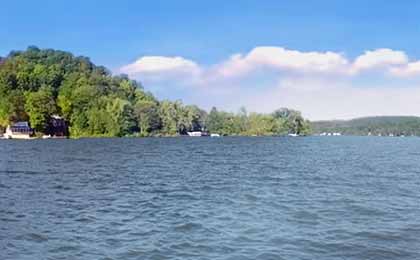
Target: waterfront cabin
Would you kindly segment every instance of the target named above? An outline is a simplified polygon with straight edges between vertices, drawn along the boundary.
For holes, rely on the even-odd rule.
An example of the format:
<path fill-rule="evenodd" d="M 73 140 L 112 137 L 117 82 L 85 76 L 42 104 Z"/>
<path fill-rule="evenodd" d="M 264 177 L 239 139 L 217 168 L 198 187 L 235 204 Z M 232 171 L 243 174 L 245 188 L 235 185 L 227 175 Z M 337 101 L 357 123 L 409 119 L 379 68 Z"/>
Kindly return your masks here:
<path fill-rule="evenodd" d="M 60 116 L 54 115 L 52 115 L 50 120 L 48 126 L 46 130 L 45 135 L 51 138 L 67 138 L 69 135 L 69 131 L 67 122 L 62 118 Z"/>
<path fill-rule="evenodd" d="M 31 139 L 34 135 L 34 131 L 30 126 L 28 122 L 18 122 L 8 126 L 4 134 L 4 137 L 8 139 Z"/>

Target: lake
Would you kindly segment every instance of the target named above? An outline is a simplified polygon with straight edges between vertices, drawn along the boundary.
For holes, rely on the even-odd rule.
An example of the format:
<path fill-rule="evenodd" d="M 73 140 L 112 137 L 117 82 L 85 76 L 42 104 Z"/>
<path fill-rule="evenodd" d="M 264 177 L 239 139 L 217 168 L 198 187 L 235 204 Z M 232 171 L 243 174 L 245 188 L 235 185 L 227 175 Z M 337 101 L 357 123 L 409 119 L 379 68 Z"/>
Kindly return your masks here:
<path fill-rule="evenodd" d="M 0 259 L 183 259 L 323 259 L 420 259 L 420 138 L 360 137 L 262 137 L 102 139 L 16 141 L 0 139 Z"/>

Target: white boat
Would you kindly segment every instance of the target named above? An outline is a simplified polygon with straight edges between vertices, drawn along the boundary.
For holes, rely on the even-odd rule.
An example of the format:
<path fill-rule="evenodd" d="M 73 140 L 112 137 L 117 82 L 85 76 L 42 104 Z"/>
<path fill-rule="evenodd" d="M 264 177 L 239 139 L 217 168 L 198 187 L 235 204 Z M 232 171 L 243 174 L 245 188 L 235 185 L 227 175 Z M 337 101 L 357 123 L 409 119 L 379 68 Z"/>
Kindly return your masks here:
<path fill-rule="evenodd" d="M 190 131 L 192 132 L 187 132 L 188 136 L 195 137 L 209 136 L 208 132 L 202 131 Z"/>
<path fill-rule="evenodd" d="M 293 137 L 298 137 L 299 135 L 295 133 L 289 133 L 288 136 Z"/>
<path fill-rule="evenodd" d="M 200 131 L 195 131 L 191 132 L 187 132 L 188 135 L 192 137 L 201 137 L 202 136 L 202 132 Z"/>
<path fill-rule="evenodd" d="M 220 135 L 216 133 L 214 133 L 209 136 L 213 137 L 220 137 Z"/>

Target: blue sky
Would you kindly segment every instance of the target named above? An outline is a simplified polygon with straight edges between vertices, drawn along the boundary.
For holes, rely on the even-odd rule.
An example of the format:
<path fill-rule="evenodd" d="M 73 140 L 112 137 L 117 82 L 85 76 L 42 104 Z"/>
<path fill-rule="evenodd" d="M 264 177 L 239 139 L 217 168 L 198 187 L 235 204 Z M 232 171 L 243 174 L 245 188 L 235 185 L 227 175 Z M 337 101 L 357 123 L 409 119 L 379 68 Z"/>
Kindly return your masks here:
<path fill-rule="evenodd" d="M 127 72 L 127 67 L 137 63 L 137 69 L 132 66 L 129 75 L 142 81 L 145 87 L 161 98 L 181 98 L 187 103 L 196 103 L 206 108 L 213 104 L 234 111 L 243 105 L 254 111 L 266 112 L 287 105 L 303 110 L 304 114 L 313 119 L 345 118 L 375 114 L 411 114 L 420 115 L 420 107 L 407 106 L 408 98 L 418 93 L 417 67 L 415 63 L 420 57 L 420 21 L 418 17 L 420 1 L 269 1 L 127 1 L 84 1 L 80 0 L 64 1 L 57 0 L 33 1 L 16 0 L 1 2 L 0 31 L 0 56 L 5 56 L 10 50 L 25 49 L 28 45 L 67 50 L 79 55 L 89 56 L 95 63 L 107 66 L 116 73 Z M 329 52 L 341 55 L 349 65 L 366 52 L 385 48 L 391 51 L 402 51 L 407 58 L 396 61 L 398 53 L 378 52 L 373 56 L 381 61 L 353 72 L 352 65 L 336 74 L 338 65 L 334 63 L 334 73 L 329 74 L 311 71 L 306 67 L 297 68 L 295 64 L 264 60 L 263 57 L 270 56 L 294 60 L 301 65 L 301 59 L 320 67 L 328 57 L 321 55 Z M 224 63 L 232 63 L 231 57 L 235 54 L 241 54 L 242 58 L 236 66 L 241 66 L 241 75 L 233 78 L 218 74 Z M 337 101 L 341 95 L 350 95 L 354 100 L 342 108 L 335 108 L 332 114 L 330 107 L 340 105 Z M 385 100 L 402 92 L 400 99 L 390 104 L 393 109 L 387 109 Z M 168 62 L 173 65 L 150 71 L 150 65 L 154 68 Z M 307 53 L 319 53 L 315 61 Z M 144 57 L 158 57 L 167 59 L 140 59 Z M 267 45 L 278 49 L 258 49 Z M 351 109 L 355 101 L 360 109 Z M 175 63 L 168 58 L 180 57 Z M 256 54 L 246 58 L 254 49 Z M 293 51 L 303 55 L 296 58 Z M 330 89 L 319 89 L 326 84 Z M 293 85 L 305 85 L 299 89 Z M 186 69 L 196 72 L 187 74 Z"/>

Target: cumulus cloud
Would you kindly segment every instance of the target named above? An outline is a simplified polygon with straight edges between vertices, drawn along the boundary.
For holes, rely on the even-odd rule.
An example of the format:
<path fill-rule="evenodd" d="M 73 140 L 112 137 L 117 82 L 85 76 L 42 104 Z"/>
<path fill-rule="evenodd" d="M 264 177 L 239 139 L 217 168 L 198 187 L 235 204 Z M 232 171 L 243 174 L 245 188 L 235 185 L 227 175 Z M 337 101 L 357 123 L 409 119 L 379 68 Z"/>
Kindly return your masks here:
<path fill-rule="evenodd" d="M 400 51 L 390 50 L 392 49 L 381 48 L 383 49 L 379 49 L 372 51 L 367 51 L 362 55 L 356 58 L 352 66 L 352 72 L 359 72 L 364 70 L 377 69 L 385 69 L 394 66 L 403 65 L 408 63 L 408 57 L 404 52 Z"/>
<path fill-rule="evenodd" d="M 390 69 L 390 71 L 393 75 L 401 77 L 409 77 L 416 76 L 420 75 L 420 61 L 415 62 L 409 63 L 404 66 L 396 67 Z"/>
<path fill-rule="evenodd" d="M 396 76 L 407 76 L 420 75 L 420 61 L 410 63 L 407 55 L 402 51 L 394 50 L 385 48 L 367 51 L 362 54 L 351 61 L 341 53 L 333 52 L 329 51 L 325 52 L 304 52 L 295 50 L 291 50 L 281 47 L 263 46 L 261 47 L 256 47 L 246 54 L 234 54 L 226 60 L 212 66 L 204 67 L 191 60 L 181 57 L 149 56 L 145 56 L 140 58 L 133 63 L 127 65 L 121 68 L 120 71 L 134 77 L 152 77 L 157 80 L 175 76 L 184 77 L 190 77 L 196 79 L 200 78 L 201 81 L 246 76 L 256 71 L 263 70 L 300 74 L 325 75 L 348 75 L 353 76 L 371 70 L 377 70 L 381 71 L 385 74 L 390 74 Z"/>
<path fill-rule="evenodd" d="M 311 119 L 347 118 L 371 115 L 392 115 L 409 114 L 420 115 L 420 80 L 420 61 L 410 61 L 407 55 L 402 51 L 383 48 L 384 49 L 369 50 L 351 60 L 342 53 L 328 51 L 324 52 L 291 50 L 281 47 L 262 46 L 255 48 L 244 54 L 235 54 L 220 62 L 209 66 L 203 66 L 191 60 L 181 57 L 145 56 L 130 64 L 121 68 L 120 71 L 141 80 L 147 88 L 164 90 L 170 87 L 176 97 L 191 103 L 197 103 L 206 108 L 216 105 L 224 109 L 234 110 L 244 105 L 252 111 L 269 112 L 279 107 L 287 106 L 301 110 Z M 166 94 L 171 91 L 160 91 Z"/>
<path fill-rule="evenodd" d="M 119 71 L 133 77 L 145 77 L 150 79 L 159 80 L 167 78 L 188 78 L 197 77 L 200 73 L 200 66 L 194 62 L 190 60 L 180 57 L 149 56 L 145 56 L 140 58 L 133 63 L 123 66 Z"/>
<path fill-rule="evenodd" d="M 223 76 L 234 76 L 241 75 L 260 68 L 266 68 L 296 72 L 310 73 L 337 72 L 342 71 L 348 63 L 347 59 L 342 54 L 331 52 L 302 52 L 294 50 L 290 50 L 280 47 L 256 47 L 246 55 L 237 54 L 232 56 L 230 59 L 218 66 L 218 72 Z"/>

